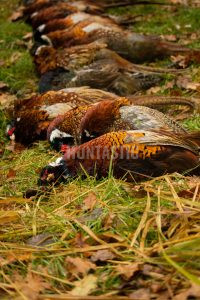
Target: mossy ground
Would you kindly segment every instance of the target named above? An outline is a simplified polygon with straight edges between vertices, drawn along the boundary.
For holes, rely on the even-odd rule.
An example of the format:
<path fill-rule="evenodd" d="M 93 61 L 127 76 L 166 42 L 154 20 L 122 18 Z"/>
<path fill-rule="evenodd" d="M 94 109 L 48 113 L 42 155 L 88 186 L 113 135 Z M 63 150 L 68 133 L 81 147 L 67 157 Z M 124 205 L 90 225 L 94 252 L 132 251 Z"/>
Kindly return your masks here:
<path fill-rule="evenodd" d="M 39 142 L 28 149 L 13 153 L 8 150 L 1 152 L 2 158 L 0 164 L 0 222 L 1 226 L 0 237 L 0 282 L 0 294 L 2 299 L 69 299 L 69 293 L 86 274 L 74 274 L 68 267 L 66 257 L 88 259 L 98 250 L 107 249 L 113 254 L 113 258 L 97 263 L 91 274 L 98 279 L 91 295 L 103 295 L 117 300 L 117 296 L 126 297 L 138 290 L 143 293 L 140 299 L 145 295 L 155 299 L 169 299 L 189 288 L 193 284 L 199 285 L 200 268 L 200 215 L 199 192 L 199 178 L 190 178 L 175 174 L 155 179 L 140 185 L 128 184 L 123 181 L 115 180 L 111 175 L 106 179 L 99 181 L 92 177 L 85 180 L 78 179 L 68 184 L 53 189 L 49 196 L 41 196 L 36 200 L 23 200 L 22 195 L 27 189 L 35 187 L 40 169 L 51 160 L 54 160 L 57 154 L 49 149 L 47 142 Z M 0 80 L 9 85 L 9 92 L 21 97 L 37 90 L 37 77 L 29 50 L 20 43 L 24 35 L 31 31 L 30 27 L 22 21 L 12 23 L 7 19 L 19 4 L 18 0 L 1 1 L 0 20 L 0 58 L 3 63 L 0 70 Z M 142 15 L 141 21 L 135 22 L 134 31 L 155 34 L 174 34 L 181 39 L 195 32 L 199 34 L 200 10 L 196 8 L 182 7 L 175 10 L 155 6 L 134 6 L 129 10 L 134 15 Z M 39 298 L 28 298 L 27 291 L 19 282 L 20 275 L 26 278 L 31 273 L 47 283 L 48 287 L 40 289 L 41 293 L 33 292 Z M 51 244 L 44 243 L 42 247 L 37 247 L 35 242 L 33 246 L 27 241 L 38 234 L 48 234 Z M 138 264 L 139 268 L 128 280 L 125 275 L 119 272 L 118 266 Z M 6 119 L 5 114 L 1 110 L 0 117 L 1 130 L 0 134 L 2 150 L 7 144 L 5 135 Z M 183 122 L 189 129 L 200 129 L 199 116 L 191 116 Z M 93 197 L 94 207 L 88 208 L 86 204 L 86 197 Z M 199 40 L 192 40 L 190 47 L 200 47 Z M 19 58 L 12 63 L 10 58 L 16 53 L 20 53 Z M 180 191 L 193 188 L 191 195 L 185 192 L 179 195 Z M 127 9 L 123 8 L 114 13 L 125 13 Z M 192 65 L 190 68 L 191 72 L 199 66 Z M 186 95 L 195 95 L 195 92 L 186 92 Z"/>

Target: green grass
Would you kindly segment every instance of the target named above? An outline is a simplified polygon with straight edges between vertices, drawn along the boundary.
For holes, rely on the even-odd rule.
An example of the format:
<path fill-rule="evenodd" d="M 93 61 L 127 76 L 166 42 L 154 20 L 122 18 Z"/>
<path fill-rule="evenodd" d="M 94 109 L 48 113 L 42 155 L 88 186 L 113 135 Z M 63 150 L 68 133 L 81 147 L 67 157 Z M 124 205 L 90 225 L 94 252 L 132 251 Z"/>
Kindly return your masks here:
<path fill-rule="evenodd" d="M 29 32 L 31 32 L 31 27 L 26 24 L 22 21 L 15 23 L 10 22 L 9 19 L 10 14 L 16 10 L 18 6 L 19 1 L 15 0 L 7 2 L 8 1 L 1 1 L 0 20 L 0 58 L 3 63 L 0 69 L 0 80 L 9 85 L 10 91 L 17 94 L 19 91 L 19 95 L 21 96 L 29 92 L 35 91 L 37 87 L 36 84 L 37 78 L 36 76 L 33 62 L 26 45 L 23 41 L 23 37 Z M 14 59 L 14 56 L 19 58 Z"/>
<path fill-rule="evenodd" d="M 40 170 L 50 161 L 54 161 L 58 154 L 50 150 L 47 142 L 38 142 L 31 147 L 20 152 L 13 153 L 8 150 L 1 152 L 0 173 L 0 263 L 1 267 L 0 274 L 1 287 L 0 296 L 4 299 L 30 299 L 30 292 L 33 299 L 62 299 L 66 299 L 77 280 L 82 280 L 86 274 L 74 274 L 73 269 L 66 261 L 68 257 L 85 259 L 89 262 L 98 249 L 107 249 L 113 253 L 114 258 L 107 261 L 95 262 L 96 268 L 88 273 L 97 277 L 97 287 L 92 291 L 92 295 L 108 295 L 115 300 L 119 295 L 127 298 L 131 293 L 141 289 L 147 289 L 151 296 L 158 299 L 172 293 L 173 297 L 188 289 L 192 283 L 198 282 L 200 261 L 199 241 L 200 223 L 200 206 L 198 198 L 192 200 L 186 196 L 179 198 L 176 193 L 194 187 L 198 193 L 199 178 L 190 178 L 175 174 L 170 176 L 166 176 L 140 184 L 130 184 L 113 178 L 112 175 L 99 181 L 92 177 L 83 180 L 79 178 L 69 183 L 54 187 L 48 196 L 43 195 L 36 199 L 26 200 L 22 198 L 24 192 L 28 189 L 36 187 Z M 2 1 L 0 13 L 0 58 L 4 63 L 0 71 L 0 80 L 8 84 L 9 88 L 8 92 L 13 93 L 20 97 L 35 91 L 37 86 L 37 80 L 32 59 L 27 48 L 21 42 L 24 35 L 32 29 L 22 21 L 14 23 L 9 22 L 8 18 L 13 10 L 18 6 L 18 0 Z M 179 8 L 175 11 L 167 11 L 165 7 L 147 6 L 140 6 L 129 9 L 135 15 L 142 14 L 144 18 L 133 26 L 135 31 L 153 34 L 175 34 L 182 40 L 185 34 L 199 31 L 199 9 L 185 8 Z M 0 149 L 4 149 L 8 142 L 5 136 L 5 131 L 7 120 L 4 112 L 0 110 Z M 139 263 L 138 271 L 128 279 L 118 272 L 116 267 L 135 264 Z M 42 247 L 31 246 L 29 239 L 39 234 L 49 234 L 51 244 L 44 243 Z M 199 115 L 192 115 L 182 122 L 188 129 L 200 129 Z M 31 288 L 38 279 L 41 283 L 42 279 L 48 284 L 48 288 L 42 288 L 39 297 Z M 96 202 L 90 210 L 85 207 L 85 199 L 92 193 L 96 194 Z M 31 287 L 27 284 L 23 286 L 25 280 L 19 277 L 27 278 L 27 274 L 36 276 L 31 281 Z M 199 46 L 199 41 L 191 41 L 191 47 Z M 199 67 L 193 65 L 190 69 L 192 75 L 194 70 Z M 12 63 L 12 58 L 17 52 L 18 58 Z M 124 8 L 117 11 L 121 14 L 127 12 Z M 199 75 L 199 71 L 195 71 L 195 81 Z M 191 91 L 185 95 L 199 95 Z M 176 24 L 181 25 L 180 29 L 176 29 Z M 164 64 L 170 63 L 167 59 Z M 191 23 L 191 27 L 185 26 Z"/>
<path fill-rule="evenodd" d="M 141 19 L 139 19 L 132 27 L 135 32 L 141 32 L 147 34 L 159 34 L 157 35 L 175 34 L 178 38 L 184 35 L 190 34 L 194 33 L 199 32 L 200 20 L 200 12 L 198 8 L 183 7 L 179 7 L 178 9 L 171 8 L 164 6 L 141 5 L 137 6 L 133 6 L 128 8 L 115 9 L 109 11 L 119 14 L 124 14 L 129 13 Z M 200 47 L 200 43 L 197 37 L 196 41 L 191 42 L 191 46 Z"/>

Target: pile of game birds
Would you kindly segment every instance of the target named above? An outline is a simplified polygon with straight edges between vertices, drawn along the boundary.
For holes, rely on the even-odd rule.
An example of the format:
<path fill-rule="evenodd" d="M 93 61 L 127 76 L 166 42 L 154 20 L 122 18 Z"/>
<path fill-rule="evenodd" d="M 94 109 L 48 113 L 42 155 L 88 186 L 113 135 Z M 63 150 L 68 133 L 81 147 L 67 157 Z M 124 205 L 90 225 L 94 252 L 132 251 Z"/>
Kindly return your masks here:
<path fill-rule="evenodd" d="M 34 44 L 31 51 L 39 76 L 39 93 L 27 99 L 17 100 L 14 105 L 13 116 L 7 128 L 7 134 L 11 139 L 28 146 L 37 140 L 47 140 L 55 150 L 62 152 L 62 156 L 42 170 L 38 182 L 41 187 L 48 187 L 63 181 L 68 181 L 80 175 L 84 177 L 87 173 L 98 178 L 106 177 L 111 169 L 115 178 L 124 178 L 129 181 L 139 181 L 175 172 L 200 175 L 199 154 L 200 136 L 199 132 L 189 132 L 162 112 L 155 109 L 167 104 L 179 104 L 188 105 L 195 109 L 197 101 L 183 97 L 145 96 L 142 92 L 158 84 L 164 79 L 166 74 L 176 77 L 181 71 L 180 69 L 147 67 L 139 64 L 144 62 L 179 54 L 186 56 L 188 60 L 199 62 L 200 50 L 193 50 L 175 43 L 165 41 L 159 37 L 142 35 L 128 30 L 127 25 L 133 21 L 130 16 L 119 17 L 108 14 L 106 8 L 133 4 L 131 2 L 103 1 L 34 0 L 25 2 L 23 14 L 25 19 L 33 28 Z"/>

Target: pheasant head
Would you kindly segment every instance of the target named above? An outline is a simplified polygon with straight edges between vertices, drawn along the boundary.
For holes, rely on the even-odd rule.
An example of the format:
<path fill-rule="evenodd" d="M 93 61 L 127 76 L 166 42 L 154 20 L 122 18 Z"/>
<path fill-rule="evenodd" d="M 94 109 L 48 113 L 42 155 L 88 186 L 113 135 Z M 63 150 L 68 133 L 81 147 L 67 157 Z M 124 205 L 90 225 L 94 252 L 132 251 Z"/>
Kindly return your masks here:
<path fill-rule="evenodd" d="M 40 74 L 42 74 L 52 69 L 55 69 L 57 65 L 56 62 L 56 51 L 53 47 L 49 46 L 40 46 L 36 51 L 34 58 L 35 62 L 35 63 Z"/>
<path fill-rule="evenodd" d="M 65 162 L 62 157 L 59 157 L 55 162 L 51 163 L 42 169 L 41 174 L 40 172 L 40 177 L 38 181 L 38 185 L 43 186 L 50 185 L 54 184 L 54 185 L 58 184 L 63 181 L 65 181 L 70 177 L 69 171 L 67 167 Z"/>

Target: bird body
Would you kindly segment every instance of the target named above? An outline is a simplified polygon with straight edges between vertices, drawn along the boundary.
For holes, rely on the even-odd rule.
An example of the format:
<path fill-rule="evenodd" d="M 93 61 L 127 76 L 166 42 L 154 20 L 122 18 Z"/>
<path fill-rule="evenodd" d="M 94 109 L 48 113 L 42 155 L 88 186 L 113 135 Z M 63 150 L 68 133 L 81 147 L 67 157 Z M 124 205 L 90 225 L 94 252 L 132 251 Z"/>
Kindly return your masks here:
<path fill-rule="evenodd" d="M 67 70 L 75 70 L 79 69 L 84 66 L 88 65 L 94 61 L 96 57 L 100 56 L 106 58 L 111 58 L 111 53 L 107 48 L 105 51 L 104 57 L 101 49 L 105 49 L 106 45 L 98 42 L 94 42 L 87 45 L 73 46 L 75 47 L 56 49 L 50 46 L 42 46 L 38 48 L 35 54 L 34 59 L 37 69 L 40 74 L 46 73 L 46 72 L 57 68 L 61 68 Z M 114 60 L 114 54 L 113 57 Z"/>
<path fill-rule="evenodd" d="M 78 44 L 83 43 L 89 43 L 95 40 L 100 40 L 107 44 L 108 48 L 116 52 L 123 57 L 133 62 L 137 63 L 141 63 L 145 61 L 151 61 L 156 59 L 154 58 L 161 58 L 180 53 L 187 54 L 191 53 L 196 52 L 186 47 L 162 40 L 160 37 L 156 36 L 149 35 L 145 35 L 133 32 L 126 30 L 119 30 L 119 28 L 107 28 L 99 27 L 94 30 L 89 32 L 83 35 L 82 39 L 77 37 L 74 41 Z M 197 53 L 200 52 L 196 49 Z M 78 29 L 75 30 L 78 31 Z"/>
<path fill-rule="evenodd" d="M 50 20 L 45 24 L 43 24 L 38 27 L 38 31 L 42 34 L 45 34 L 59 30 L 61 30 L 69 28 L 69 29 L 76 25 L 77 24 L 84 21 L 87 21 L 86 25 L 89 22 L 98 22 L 102 24 L 116 24 L 116 23 L 113 19 L 99 16 L 93 15 L 88 14 L 88 13 L 81 12 L 77 12 L 75 13 L 70 15 L 64 18 Z"/>
<path fill-rule="evenodd" d="M 93 105 L 84 106 L 73 109 L 66 113 L 55 118 L 50 124 L 47 131 L 47 138 L 53 147 L 58 150 L 64 150 L 66 146 L 73 144 L 80 144 L 109 132 L 123 130 L 163 130 L 180 134 L 186 134 L 187 132 L 177 123 L 162 113 L 156 110 L 147 107 L 130 105 L 131 103 L 127 98 L 119 98 L 115 100 L 105 100 Z M 69 136 L 71 140 L 67 140 Z"/>
<path fill-rule="evenodd" d="M 118 32 L 122 31 L 120 27 L 114 24 L 110 24 L 106 22 L 94 22 L 89 20 L 85 20 L 80 22 L 69 30 L 68 29 L 58 30 L 51 32 L 47 33 L 47 34 L 42 36 L 41 38 L 45 40 L 48 40 L 51 45 L 52 45 L 56 48 L 61 47 L 66 47 L 78 45 L 82 44 L 86 44 L 90 43 L 89 38 L 93 42 L 97 40 L 102 39 L 102 37 L 97 37 L 96 39 L 96 33 L 97 33 L 101 30 L 105 31 L 106 32 Z M 94 34 L 93 38 L 89 36 L 92 35 Z M 110 47 L 109 48 L 112 50 Z"/>
<path fill-rule="evenodd" d="M 57 4 L 53 5 L 35 12 L 30 16 L 30 20 L 32 27 L 36 29 L 39 26 L 47 22 L 52 19 L 64 18 L 65 17 L 73 13 L 75 13 L 78 11 L 77 8 L 67 3 L 63 2 L 58 2 Z"/>
<path fill-rule="evenodd" d="M 13 124 L 11 128 L 10 125 L 8 131 L 15 135 L 15 140 L 24 144 L 29 144 L 33 142 L 38 139 L 46 139 L 46 132 L 50 122 L 52 120 L 59 115 L 64 113 L 75 107 L 103 100 L 106 96 L 108 100 L 116 98 L 116 95 L 99 90 L 91 89 L 84 87 L 78 88 L 73 88 L 55 92 L 53 91 L 48 92 L 41 95 L 36 95 L 30 98 L 23 101 L 17 101 L 15 104 L 14 114 L 12 122 Z M 11 129 L 14 128 L 14 131 Z"/>
<path fill-rule="evenodd" d="M 66 71 L 62 68 L 57 68 L 43 74 L 41 77 L 39 84 L 39 91 L 44 92 L 48 90 L 57 90 L 61 89 L 65 87 L 70 87 L 89 86 L 93 88 L 102 89 L 110 91 L 122 96 L 132 94 L 138 91 L 145 90 L 159 83 L 162 79 L 162 75 L 148 72 L 132 72 L 124 70 L 122 66 L 111 57 L 112 58 L 97 58 L 96 61 L 94 57 L 94 62 L 81 68 L 77 70 L 66 70 Z"/>
<path fill-rule="evenodd" d="M 150 177 L 159 176 L 166 173 L 179 172 L 184 172 L 199 166 L 199 158 L 198 149 L 194 144 L 189 142 L 183 138 L 179 138 L 177 135 L 167 133 L 163 131 L 153 132 L 155 131 L 136 130 L 134 131 L 128 131 L 110 132 L 84 144 L 70 148 L 66 152 L 62 158 L 44 168 L 41 173 L 39 183 L 42 185 L 53 184 L 61 180 L 65 180 L 69 178 L 73 178 L 78 175 L 85 172 L 92 176 L 103 177 L 107 176 L 112 166 L 113 174 L 116 178 L 121 178 L 125 176 L 128 180 L 139 180 L 146 179 Z"/>
<path fill-rule="evenodd" d="M 181 53 L 186 54 L 190 54 L 194 59 L 198 58 L 196 54 L 199 53 L 199 50 L 192 50 L 186 47 L 169 42 L 163 41 L 159 36 L 144 35 L 126 30 L 122 30 L 121 27 L 114 24 L 110 24 L 106 25 L 99 22 L 93 22 L 81 21 L 70 30 L 59 30 L 52 32 L 48 33 L 47 35 L 43 36 L 44 40 L 48 39 L 55 48 L 60 47 L 66 47 L 83 44 L 87 44 L 95 41 L 100 40 L 107 45 L 109 49 L 115 51 L 124 58 L 125 58 L 135 63 L 154 60 L 156 58 L 160 58 L 172 55 Z"/>
<path fill-rule="evenodd" d="M 37 12 L 44 10 L 49 7 L 56 5 L 59 5 L 61 1 L 62 2 L 66 3 L 76 8 L 78 10 L 76 11 L 84 12 L 84 11 L 88 13 L 97 14 L 103 13 L 107 7 L 112 8 L 110 7 L 123 6 L 123 3 L 127 5 L 132 3 L 128 1 L 122 1 L 125 3 L 119 2 L 121 1 L 117 2 L 108 3 L 100 1 L 91 1 L 87 0 L 77 1 L 57 0 L 38 0 L 36 1 L 31 1 L 31 3 L 27 3 L 27 4 L 24 9 L 24 14 L 25 16 L 29 16 L 34 13 Z"/>
<path fill-rule="evenodd" d="M 107 103 L 103 102 L 96 105 L 90 108 L 84 116 L 81 122 L 81 133 L 87 132 L 90 136 L 97 136 L 96 137 L 111 131 L 128 130 L 162 130 L 176 133 L 185 134 L 186 130 L 181 126 L 166 115 L 159 111 L 148 107 L 135 105 L 123 105 L 116 107 L 113 101 L 107 101 Z"/>
<path fill-rule="evenodd" d="M 42 74 L 46 72 L 57 68 L 61 68 L 67 70 L 78 70 L 82 67 L 86 66 L 96 61 L 103 60 L 107 59 L 115 63 L 118 68 L 125 71 L 132 72 L 139 72 L 141 67 L 141 69 L 144 74 L 148 74 L 153 72 L 153 68 L 144 67 L 136 65 L 123 58 L 115 52 L 107 48 L 106 44 L 99 41 L 96 41 L 86 45 L 80 45 L 67 48 L 60 48 L 56 49 L 51 46 L 42 46 L 38 48 L 35 54 L 34 59 L 38 72 Z M 155 69 L 155 73 L 164 73 L 164 70 L 165 69 Z M 166 71 L 165 72 L 170 72 L 170 70 Z"/>

